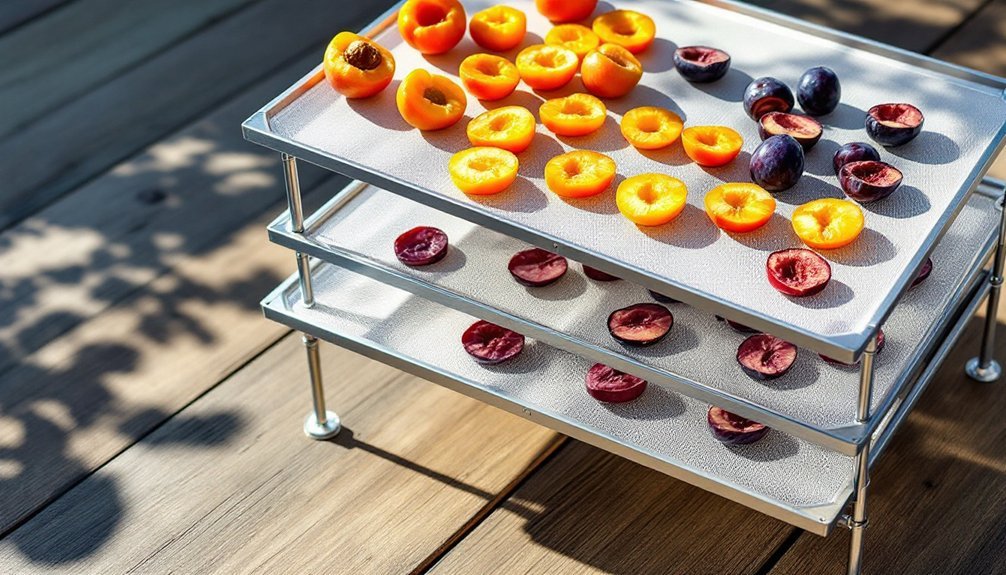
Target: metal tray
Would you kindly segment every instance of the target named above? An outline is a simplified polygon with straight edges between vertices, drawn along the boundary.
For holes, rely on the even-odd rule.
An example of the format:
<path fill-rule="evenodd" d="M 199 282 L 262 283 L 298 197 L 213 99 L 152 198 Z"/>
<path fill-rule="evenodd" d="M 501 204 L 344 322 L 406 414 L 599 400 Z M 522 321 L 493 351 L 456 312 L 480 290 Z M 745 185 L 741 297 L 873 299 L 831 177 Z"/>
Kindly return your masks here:
<path fill-rule="evenodd" d="M 586 278 L 575 263 L 561 281 L 544 288 L 524 288 L 511 279 L 505 265 L 512 254 L 528 246 L 522 242 L 366 184 L 352 184 L 306 221 L 303 235 L 289 231 L 288 216 L 281 216 L 268 227 L 272 241 L 361 273 L 445 305 L 510 328 L 564 350 L 609 365 L 706 402 L 713 403 L 796 436 L 851 455 L 878 426 L 896 394 L 914 378 L 916 368 L 938 342 L 936 338 L 973 286 L 994 245 L 1000 215 L 994 199 L 976 193 L 933 253 L 936 270 L 929 280 L 905 296 L 884 325 L 888 345 L 877 357 L 871 421 L 855 423 L 859 369 L 833 367 L 808 350 L 803 350 L 792 372 L 765 385 L 742 375 L 732 355 L 743 337 L 707 313 L 685 305 L 669 305 L 676 319 L 670 337 L 649 348 L 627 348 L 612 341 L 603 322 L 611 311 L 634 303 L 654 301 L 644 288 L 627 282 L 597 282 Z M 444 261 L 422 268 L 410 268 L 398 262 L 390 247 L 398 233 L 419 224 L 436 226 L 448 233 L 452 248 Z"/>
<path fill-rule="evenodd" d="M 364 101 L 347 101 L 330 89 L 318 68 L 243 124 L 249 139 L 413 199 L 503 233 L 545 247 L 722 316 L 786 338 L 802 346 L 844 360 L 854 360 L 891 310 L 923 261 L 978 182 L 1006 138 L 1006 105 L 1003 80 L 842 34 L 830 32 L 728 2 L 707 3 L 642 0 L 633 7 L 655 17 L 659 38 L 642 59 L 647 72 L 630 97 L 608 102 L 611 117 L 600 133 L 584 138 L 555 140 L 539 126 L 539 136 L 522 158 L 519 182 L 500 197 L 469 199 L 451 185 L 445 166 L 452 153 L 468 146 L 462 124 L 440 132 L 422 133 L 405 125 L 394 106 L 394 84 L 378 96 Z M 825 254 L 833 262 L 834 284 L 813 298 L 789 299 L 775 292 L 764 279 L 763 263 L 769 251 L 800 244 L 787 223 L 794 206 L 820 196 L 842 196 L 830 166 L 832 152 L 842 143 L 867 138 L 862 128 L 864 110 L 877 103 L 910 99 L 927 115 L 925 132 L 908 145 L 881 153 L 905 173 L 905 184 L 896 195 L 867 209 L 867 230 L 854 245 Z M 792 85 L 805 68 L 823 64 L 834 68 L 843 81 L 843 104 L 825 119 L 826 136 L 808 155 L 808 172 L 796 188 L 778 195 L 778 215 L 758 233 L 734 236 L 720 232 L 706 220 L 701 206 L 704 193 L 722 181 L 747 180 L 747 158 L 758 142 L 754 123 L 745 116 L 738 100 L 749 78 L 772 74 Z M 541 176 L 547 158 L 574 147 L 600 150 L 615 158 L 621 176 L 653 171 L 671 173 L 689 184 L 689 205 L 675 223 L 649 230 L 638 229 L 617 213 L 611 192 L 590 200 L 565 202 L 546 190 Z M 627 146 L 617 131 L 617 119 L 627 110 L 638 105 L 662 105 L 678 111 L 689 125 L 724 124 L 739 130 L 746 140 L 741 158 L 725 168 L 704 170 L 686 160 L 679 148 L 644 155 Z M 676 45 L 713 44 L 733 54 L 733 69 L 721 82 L 703 86 L 689 85 L 672 70 L 670 56 Z M 425 58 L 405 45 L 387 18 L 376 27 L 377 39 L 395 53 L 398 79 L 418 66 L 454 76 L 459 59 L 478 50 L 468 38 L 447 55 Z M 535 111 L 542 98 L 582 90 L 578 79 L 561 91 L 539 95 L 524 88 L 494 105 L 521 104 Z M 549 27 L 528 0 L 509 2 L 527 13 L 529 34 L 525 44 L 539 41 Z M 470 14 L 496 0 L 473 0 L 464 2 Z M 471 98 L 466 117 L 474 117 L 485 108 Z"/>

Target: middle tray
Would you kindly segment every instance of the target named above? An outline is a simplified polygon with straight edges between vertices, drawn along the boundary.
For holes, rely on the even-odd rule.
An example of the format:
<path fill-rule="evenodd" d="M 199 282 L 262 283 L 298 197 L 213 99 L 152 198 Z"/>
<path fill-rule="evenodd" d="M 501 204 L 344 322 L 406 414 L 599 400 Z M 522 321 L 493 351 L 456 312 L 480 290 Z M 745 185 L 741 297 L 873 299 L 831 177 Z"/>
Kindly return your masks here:
<path fill-rule="evenodd" d="M 553 346 L 627 372 L 845 454 L 852 454 L 868 439 L 899 392 L 914 379 L 916 371 L 975 280 L 993 248 L 999 213 L 994 200 L 980 193 L 973 196 L 933 254 L 936 269 L 927 281 L 906 295 L 885 324 L 886 346 L 877 357 L 872 419 L 859 425 L 855 420 L 859 369 L 834 367 L 804 348 L 790 373 L 767 384 L 745 377 L 733 359 L 738 345 L 745 338 L 712 315 L 683 304 L 666 304 L 676 318 L 669 336 L 651 348 L 628 348 L 611 339 L 605 320 L 611 311 L 635 303 L 654 301 L 645 288 L 624 281 L 598 282 L 587 278 L 575 262 L 561 280 L 544 288 L 526 288 L 512 280 L 506 266 L 512 254 L 528 247 L 523 242 L 366 184 L 356 183 L 347 187 L 307 221 L 304 235 L 291 232 L 287 216 L 278 217 L 269 227 L 270 238 L 275 242 L 519 332 Z M 423 268 L 410 268 L 398 262 L 391 247 L 396 235 L 417 225 L 433 225 L 446 231 L 452 248 L 442 262 Z"/>

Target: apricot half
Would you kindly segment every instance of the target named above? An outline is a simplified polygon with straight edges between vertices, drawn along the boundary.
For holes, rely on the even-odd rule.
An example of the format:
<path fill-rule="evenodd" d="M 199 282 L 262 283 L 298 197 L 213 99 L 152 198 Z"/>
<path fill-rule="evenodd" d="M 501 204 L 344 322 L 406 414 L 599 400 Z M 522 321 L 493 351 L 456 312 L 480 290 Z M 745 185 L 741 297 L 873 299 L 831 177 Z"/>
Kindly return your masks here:
<path fill-rule="evenodd" d="M 580 93 L 576 93 L 566 97 L 547 100 L 539 107 L 539 116 L 543 124 L 555 134 L 563 136 L 581 136 L 589 134 L 599 129 L 604 123 L 607 113 L 606 107 L 602 101 L 591 95 Z"/>
<path fill-rule="evenodd" d="M 561 24 L 554 27 L 546 34 L 545 43 L 551 45 L 560 45 L 573 51 L 582 60 L 586 54 L 600 45 L 600 39 L 591 29 L 579 24 Z"/>
<path fill-rule="evenodd" d="M 522 80 L 530 87 L 537 90 L 551 90 L 559 88 L 568 83 L 576 73 L 579 62 L 577 55 L 570 49 L 555 45 L 539 44 L 527 47 L 519 53 L 516 59 L 516 64 Z"/>
<path fill-rule="evenodd" d="M 466 31 L 466 15 L 463 7 L 458 0 L 407 0 L 398 12 L 397 23 L 401 37 L 411 46 L 423 54 L 440 54 L 448 51 L 460 42 Z"/>
<path fill-rule="evenodd" d="M 449 173 L 454 184 L 465 193 L 471 195 L 490 195 L 500 193 L 515 181 L 519 165 L 517 157 L 511 151 L 490 147 L 474 147 L 455 153 L 449 162 Z"/>
<path fill-rule="evenodd" d="M 406 122 L 421 130 L 437 130 L 446 128 L 457 122 L 465 112 L 467 101 L 464 91 L 446 76 L 433 75 L 421 68 L 411 72 L 401 81 L 396 96 L 396 104 L 401 115 Z"/>
<path fill-rule="evenodd" d="M 532 142 L 535 131 L 535 120 L 533 115 L 526 109 L 520 106 L 508 106 L 484 112 L 469 122 L 466 131 L 468 139 L 473 146 L 490 146 L 503 149 L 515 153 L 519 153 L 525 150 Z"/>
<path fill-rule="evenodd" d="M 748 183 L 725 183 L 710 190 L 705 197 L 704 201 L 706 213 L 716 226 L 728 232 L 743 233 L 749 232 L 761 227 L 771 219 L 777 203 L 771 194 L 756 184 Z"/>
<path fill-rule="evenodd" d="M 556 156 L 548 161 L 545 168 L 545 181 L 551 191 L 562 197 L 569 198 L 582 198 L 596 195 L 604 191 L 614 180 L 616 169 L 616 163 L 610 157 L 597 152 L 585 150 L 576 150 Z"/>
<path fill-rule="evenodd" d="M 630 10 L 615 10 L 600 15 L 593 21 L 592 29 L 598 35 L 602 42 L 620 45 L 635 54 L 646 50 L 651 44 L 655 37 L 655 23 L 650 17 L 638 12 Z"/>
<path fill-rule="evenodd" d="M 588 91 L 600 97 L 617 98 L 627 94 L 639 83 L 643 72 L 641 63 L 630 51 L 616 44 L 606 43 L 591 51 L 584 57 L 581 67 L 581 79 Z"/>
<path fill-rule="evenodd" d="M 855 203 L 845 200 L 833 198 L 823 198 L 806 203 L 795 209 L 792 216 L 792 227 L 799 238 L 812 249 L 834 249 L 850 244 L 859 236 L 864 227 L 864 217 L 862 209 Z"/>
<path fill-rule="evenodd" d="M 650 173 L 633 176 L 623 181 L 618 187 L 616 193 L 616 203 L 619 210 L 627 219 L 639 225 L 650 226 L 662 225 L 671 221 L 681 213 L 686 203 L 687 187 L 681 180 L 663 174 Z"/>
<path fill-rule="evenodd" d="M 536 0 L 536 6 L 539 12 L 551 21 L 557 23 L 583 20 L 592 14 L 597 4 L 597 0 Z"/>
<path fill-rule="evenodd" d="M 522 11 L 508 6 L 499 5 L 485 9 L 473 15 L 469 24 L 469 32 L 474 42 L 487 50 L 498 51 L 506 51 L 516 47 L 524 38 L 526 31 L 526 16 Z"/>
<path fill-rule="evenodd" d="M 721 126 L 697 126 L 684 129 L 681 135 L 682 144 L 687 155 L 700 166 L 715 167 L 725 165 L 737 157 L 743 144 L 743 139 L 739 133 L 727 127 Z"/>
<path fill-rule="evenodd" d="M 491 101 L 503 98 L 511 94 L 519 83 L 520 77 L 516 66 L 508 60 L 502 57 L 488 54 L 474 54 L 465 58 L 459 66 L 459 76 L 464 86 L 472 95 L 481 100 Z"/>
<path fill-rule="evenodd" d="M 395 60 L 390 52 L 375 42 L 351 32 L 341 32 L 332 39 L 326 50 L 324 61 L 324 71 L 326 78 L 333 88 L 348 98 L 366 98 L 383 90 L 391 81 L 395 71 Z"/>
<path fill-rule="evenodd" d="M 623 136 L 629 143 L 638 149 L 644 149 L 648 150 L 664 148 L 674 143 L 680 137 L 683 127 L 683 120 L 675 113 L 663 108 L 651 106 L 646 106 L 632 109 L 624 114 L 620 125 L 620 129 Z"/>

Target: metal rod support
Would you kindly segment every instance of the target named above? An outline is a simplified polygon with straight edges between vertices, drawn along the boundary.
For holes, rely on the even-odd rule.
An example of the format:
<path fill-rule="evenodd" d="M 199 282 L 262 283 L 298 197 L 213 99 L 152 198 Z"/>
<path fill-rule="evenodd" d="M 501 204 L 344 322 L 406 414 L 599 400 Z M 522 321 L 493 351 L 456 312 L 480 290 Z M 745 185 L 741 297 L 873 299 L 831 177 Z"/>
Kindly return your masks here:
<path fill-rule="evenodd" d="M 304 431 L 307 436 L 315 439 L 324 440 L 335 436 L 341 429 L 340 420 L 335 413 L 326 409 L 326 404 L 321 369 L 318 339 L 308 334 L 303 334 L 302 338 L 307 354 L 307 359 L 312 392 L 313 410 L 306 419 L 304 425 Z"/>
<path fill-rule="evenodd" d="M 1000 224 L 998 240 L 992 266 L 992 272 L 989 278 L 990 288 L 987 305 L 984 329 L 979 356 L 968 361 L 965 367 L 966 374 L 973 380 L 986 383 L 997 381 L 1001 375 L 1001 366 L 994 358 L 997 321 L 997 314 L 1003 281 L 1004 263 L 1006 256 L 1006 210 L 1002 210 L 1002 199 L 1000 199 Z"/>
<path fill-rule="evenodd" d="M 857 422 L 862 423 L 868 420 L 870 417 L 872 398 L 874 366 L 874 358 L 877 348 L 877 337 L 875 334 L 867 344 L 860 362 L 860 384 L 856 416 Z"/>
<path fill-rule="evenodd" d="M 309 258 L 307 254 L 296 252 L 299 287 L 301 292 L 303 306 L 311 308 L 314 304 L 314 297 Z"/>
<path fill-rule="evenodd" d="M 854 497 L 852 516 L 848 518 L 847 524 L 851 531 L 851 536 L 848 566 L 848 575 L 860 575 L 862 568 L 865 529 L 867 525 L 867 490 L 869 482 L 870 441 L 866 441 L 855 459 Z M 870 419 L 874 376 L 874 359 L 877 349 L 877 335 L 875 334 L 868 342 L 860 362 L 860 385 L 856 416 L 857 421 L 861 423 Z"/>
<path fill-rule="evenodd" d="M 296 158 L 286 153 L 281 154 L 283 165 L 284 175 L 288 206 L 291 222 L 291 231 L 301 234 L 304 230 L 304 222 L 302 198 L 297 167 Z"/>

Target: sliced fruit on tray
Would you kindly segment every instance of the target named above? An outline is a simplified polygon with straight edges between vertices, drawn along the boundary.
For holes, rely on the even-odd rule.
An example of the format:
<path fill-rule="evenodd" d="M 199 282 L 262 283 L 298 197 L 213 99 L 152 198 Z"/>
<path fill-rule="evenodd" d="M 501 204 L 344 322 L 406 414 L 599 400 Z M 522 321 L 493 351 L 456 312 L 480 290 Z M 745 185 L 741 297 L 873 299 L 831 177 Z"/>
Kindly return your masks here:
<path fill-rule="evenodd" d="M 579 63 L 579 59 L 573 51 L 558 45 L 536 44 L 523 49 L 516 57 L 516 64 L 522 80 L 529 86 L 536 90 L 555 90 L 565 85 L 575 76 Z"/>
<path fill-rule="evenodd" d="M 531 287 L 542 287 L 553 283 L 561 278 L 566 272 L 568 268 L 568 262 L 564 257 L 539 248 L 533 248 L 516 253 L 509 261 L 508 268 L 511 274 L 519 283 Z"/>
<path fill-rule="evenodd" d="M 817 249 L 836 249 L 852 243 L 862 232 L 865 222 L 862 208 L 850 201 L 833 198 L 822 198 L 804 204 L 795 209 L 792 216 L 792 226 L 796 235 L 810 247 Z"/>
<path fill-rule="evenodd" d="M 616 204 L 620 212 L 630 221 L 643 226 L 653 226 L 665 224 L 673 220 L 683 211 L 687 197 L 687 186 L 680 180 L 664 174 L 651 173 L 638 175 L 625 179 L 618 187 L 616 193 Z"/>
<path fill-rule="evenodd" d="M 423 54 L 441 54 L 448 51 L 460 42 L 464 35 L 467 27 L 467 21 L 464 8 L 458 0 L 408 0 L 399 9 L 397 23 L 401 37 L 411 46 Z"/>
<path fill-rule="evenodd" d="M 867 160 L 865 161 L 851 162 L 844 165 L 838 174 L 841 187 L 848 197 L 860 203 L 868 203 L 878 201 L 887 197 L 896 191 L 902 182 L 903 176 L 900 170 L 884 162 Z"/>
<path fill-rule="evenodd" d="M 332 39 L 326 50 L 323 69 L 327 80 L 333 88 L 348 98 L 366 98 L 381 91 L 390 84 L 395 72 L 395 60 L 390 52 L 375 42 L 350 32 L 341 32 Z"/>
<path fill-rule="evenodd" d="M 624 138 L 636 148 L 649 150 L 665 148 L 679 139 L 683 128 L 683 121 L 677 114 L 664 108 L 652 106 L 633 108 L 623 115 L 620 125 L 620 130 Z"/>
<path fill-rule="evenodd" d="M 769 428 L 762 424 L 731 413 L 712 405 L 707 412 L 707 421 L 714 437 L 723 443 L 729 445 L 744 445 L 753 443 L 759 440 L 767 434 Z"/>
<path fill-rule="evenodd" d="M 768 334 L 758 333 L 747 338 L 739 345 L 736 355 L 736 360 L 746 375 L 757 380 L 771 380 L 782 376 L 789 371 L 796 360 L 798 352 L 796 346 L 784 340 Z"/>
<path fill-rule="evenodd" d="M 653 19 L 639 12 L 631 10 L 614 10 L 600 15 L 593 21 L 592 29 L 599 37 L 603 43 L 612 43 L 623 47 L 635 54 L 646 50 L 652 43 L 655 37 L 656 29 Z"/>
<path fill-rule="evenodd" d="M 835 110 L 840 102 L 841 94 L 841 86 L 837 74 L 829 68 L 822 66 L 807 69 L 801 76 L 797 85 L 797 99 L 804 111 L 808 114 L 816 116 L 828 114 Z"/>
<path fill-rule="evenodd" d="M 589 395 L 600 401 L 611 403 L 627 402 L 638 398 L 645 390 L 648 382 L 638 377 L 618 371 L 608 366 L 599 363 L 593 365 L 588 371 L 585 379 L 586 389 Z"/>
<path fill-rule="evenodd" d="M 705 46 L 688 46 L 679 48 L 674 52 L 673 59 L 674 65 L 681 76 L 686 80 L 693 83 L 706 83 L 718 80 L 725 76 L 729 69 L 731 61 L 729 54 L 721 50 Z"/>
<path fill-rule="evenodd" d="M 582 264 L 581 263 L 585 276 L 596 281 L 606 282 L 617 281 L 622 279 L 618 277 L 607 273 L 601 270 Z"/>
<path fill-rule="evenodd" d="M 823 128 L 819 122 L 811 117 L 781 112 L 771 112 L 762 116 L 759 121 L 759 134 L 763 141 L 772 136 L 785 134 L 793 137 L 805 150 L 810 150 L 820 139 L 823 133 Z"/>
<path fill-rule="evenodd" d="M 581 80 L 587 90 L 597 96 L 607 98 L 619 98 L 631 92 L 641 79 L 643 71 L 641 62 L 628 50 L 618 45 L 606 42 L 590 52 L 584 57 L 580 68 Z"/>
<path fill-rule="evenodd" d="M 466 131 L 469 142 L 474 146 L 490 146 L 516 153 L 526 150 L 533 140 L 535 132 L 535 120 L 531 112 L 520 106 L 506 106 L 489 110 L 477 116 L 469 122 Z"/>
<path fill-rule="evenodd" d="M 562 197 L 569 198 L 583 198 L 599 194 L 608 188 L 614 179 L 616 171 L 616 164 L 610 157 L 597 152 L 586 150 L 575 150 L 554 157 L 547 162 L 545 169 L 545 181 L 551 191 Z"/>
<path fill-rule="evenodd" d="M 681 135 L 682 144 L 687 156 L 701 166 L 710 167 L 716 167 L 725 165 L 735 159 L 739 153 L 743 144 L 743 139 L 739 133 L 732 129 L 724 126 L 695 126 L 684 129 Z"/>
<path fill-rule="evenodd" d="M 429 265 L 442 260 L 448 252 L 448 238 L 445 232 L 435 227 L 420 226 L 409 230 L 398 236 L 394 242 L 394 249 L 396 257 L 404 264 L 413 267 Z"/>
<path fill-rule="evenodd" d="M 519 163 L 516 155 L 509 151 L 493 147 L 474 147 L 455 153 L 449 161 L 449 170 L 452 181 L 463 192 L 470 195 L 490 195 L 500 193 L 512 184 L 516 180 Z"/>
<path fill-rule="evenodd" d="M 757 121 L 764 115 L 771 112 L 790 112 L 794 105 L 794 98 L 792 92 L 788 86 L 777 79 L 770 77 L 763 77 L 754 80 L 746 87 L 742 101 L 745 112 L 753 119 Z"/>
<path fill-rule="evenodd" d="M 592 50 L 596 48 L 600 45 L 600 38 L 589 28 L 579 24 L 561 24 L 553 27 L 546 35 L 545 40 L 545 44 L 559 45 L 572 50 L 582 60 Z"/>
<path fill-rule="evenodd" d="M 519 73 L 516 66 L 505 58 L 495 55 L 479 53 L 466 57 L 459 66 L 459 77 L 463 85 L 472 95 L 481 100 L 492 101 L 504 98 L 514 91 L 520 80 Z"/>
<path fill-rule="evenodd" d="M 443 129 L 452 126 L 463 116 L 467 103 L 467 98 L 462 88 L 445 76 L 431 74 L 422 68 L 411 72 L 401 81 L 396 96 L 396 104 L 403 119 L 415 128 L 431 131 Z"/>
<path fill-rule="evenodd" d="M 819 355 L 822 360 L 833 365 L 844 367 L 852 367 L 859 364 L 859 359 L 854 363 L 848 363 L 820 354 Z M 883 329 L 878 329 L 877 340 L 876 354 L 879 354 L 884 347 L 886 340 Z"/>
<path fill-rule="evenodd" d="M 931 258 L 927 258 L 920 268 L 911 284 L 910 283 L 909 289 L 915 288 L 929 278 L 933 269 L 933 262 Z"/>
<path fill-rule="evenodd" d="M 508 6 L 497 5 L 473 14 L 469 24 L 469 32 L 474 42 L 485 49 L 499 52 L 513 49 L 521 43 L 526 33 L 526 16 L 522 11 Z"/>
<path fill-rule="evenodd" d="M 462 343 L 466 352 L 473 357 L 480 363 L 488 365 L 495 365 L 513 358 L 520 354 L 524 347 L 525 337 L 518 333 L 486 321 L 477 321 L 464 331 L 462 338 Z"/>
<path fill-rule="evenodd" d="M 542 124 L 555 134 L 562 136 L 582 136 L 590 134 L 601 128 L 607 115 L 607 109 L 604 103 L 596 97 L 586 93 L 575 93 L 565 97 L 550 99 L 542 103 L 539 109 L 539 114 Z"/>
<path fill-rule="evenodd" d="M 852 162 L 871 160 L 869 161 L 880 161 L 880 155 L 876 148 L 867 143 L 861 142 L 853 142 L 842 145 L 836 152 L 833 158 L 833 164 L 836 175 L 839 175 L 843 166 Z"/>
<path fill-rule="evenodd" d="M 756 184 L 746 183 L 726 183 L 712 189 L 705 197 L 704 201 L 706 213 L 716 226 L 728 232 L 745 233 L 759 228 L 770 220 L 776 207 L 776 202 L 772 195 Z"/>
<path fill-rule="evenodd" d="M 597 4 L 597 0 L 536 0 L 536 6 L 539 12 L 554 23 L 569 22 L 583 20 L 590 16 L 594 10 Z"/>
<path fill-rule="evenodd" d="M 797 297 L 804 297 L 816 294 L 823 290 L 831 280 L 831 268 L 827 261 L 819 255 L 810 250 L 801 248 L 792 248 L 773 252 L 767 257 L 766 270 L 769 283 L 778 291 L 786 295 Z"/>
<path fill-rule="evenodd" d="M 924 116 L 918 108 L 910 104 L 904 103 L 888 103 L 874 106 L 869 110 L 865 122 L 866 132 L 873 140 L 886 147 L 893 147 L 905 144 L 912 140 L 921 132 L 924 122 Z"/>
<path fill-rule="evenodd" d="M 784 191 L 796 185 L 802 176 L 805 168 L 805 156 L 802 146 L 791 135 L 775 135 L 766 139 L 757 147 L 750 160 L 750 173 L 752 180 L 770 192 Z"/>
<path fill-rule="evenodd" d="M 668 309 L 658 304 L 650 303 L 639 303 L 615 311 L 610 314 L 607 321 L 608 329 L 613 338 L 622 343 L 632 346 L 642 347 L 657 343 L 667 335 L 673 325 L 673 316 Z"/>

